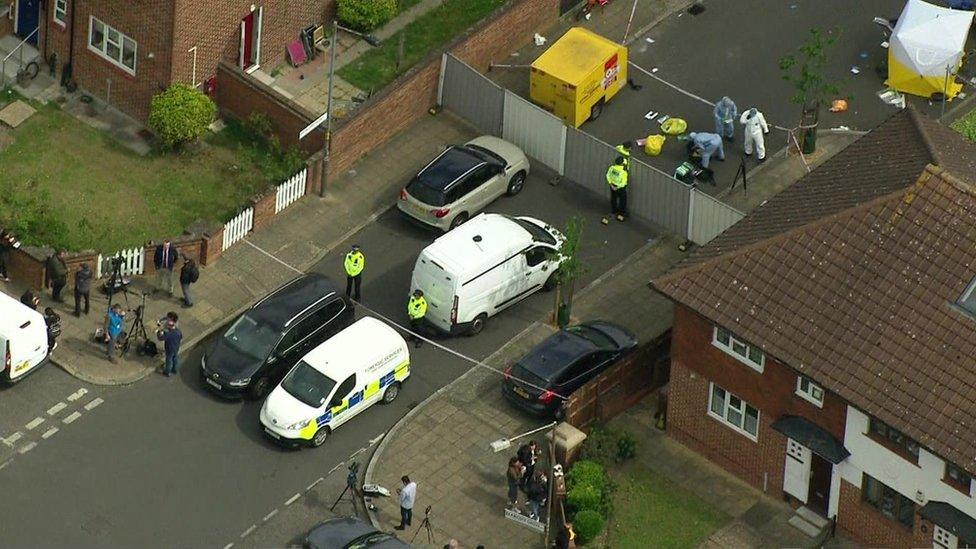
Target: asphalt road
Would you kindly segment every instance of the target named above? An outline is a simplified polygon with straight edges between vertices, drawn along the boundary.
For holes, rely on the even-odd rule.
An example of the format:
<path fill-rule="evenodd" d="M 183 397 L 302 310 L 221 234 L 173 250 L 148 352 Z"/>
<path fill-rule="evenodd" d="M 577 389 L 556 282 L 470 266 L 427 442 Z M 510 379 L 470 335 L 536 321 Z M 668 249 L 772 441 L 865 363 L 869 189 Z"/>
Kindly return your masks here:
<path fill-rule="evenodd" d="M 258 424 L 259 402 L 224 402 L 210 395 L 199 383 L 199 347 L 188 355 L 177 378 L 167 379 L 155 375 L 132 386 L 116 388 L 87 387 L 51 365 L 16 386 L 0 391 L 0 435 L 11 444 L 0 444 L 0 517 L 0 546 L 64 546 L 223 547 L 232 542 L 241 543 L 241 535 L 290 498 L 324 475 L 332 487 L 344 468 L 329 477 L 328 472 L 392 426 L 408 409 L 473 366 L 427 344 L 412 353 L 412 375 L 396 402 L 389 406 L 375 406 L 337 430 L 324 447 L 291 452 L 277 448 L 262 436 Z M 626 257 L 653 236 L 650 228 L 631 222 L 603 227 L 598 222 L 607 205 L 571 186 L 551 187 L 534 175 L 520 197 L 500 199 L 489 211 L 532 215 L 561 226 L 574 212 L 582 212 L 588 221 L 582 252 L 590 268 L 581 284 L 587 283 Z M 365 305 L 402 321 L 413 261 L 434 235 L 410 225 L 391 210 L 349 240 L 362 246 L 369 260 L 362 291 Z M 525 327 L 551 310 L 552 294 L 539 294 L 491 319 L 478 337 L 443 340 L 453 349 L 479 359 L 488 356 Z M 332 276 L 340 274 L 342 249 L 326 257 L 315 269 Z M 285 544 L 300 533 L 281 530 L 279 544 Z M 291 517 L 295 524 L 311 524 L 315 519 Z M 307 508 L 321 511 L 324 495 L 318 505 Z M 274 528 L 272 517 L 264 528 Z"/>

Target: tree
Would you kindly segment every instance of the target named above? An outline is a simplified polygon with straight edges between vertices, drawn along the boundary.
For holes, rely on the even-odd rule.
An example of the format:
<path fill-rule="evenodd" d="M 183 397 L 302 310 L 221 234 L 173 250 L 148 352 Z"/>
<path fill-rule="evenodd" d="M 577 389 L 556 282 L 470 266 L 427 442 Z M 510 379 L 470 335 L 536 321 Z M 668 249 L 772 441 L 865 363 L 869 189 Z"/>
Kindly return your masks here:
<path fill-rule="evenodd" d="M 213 101 L 202 92 L 186 84 L 174 84 L 164 91 L 154 96 L 151 103 L 148 123 L 150 128 L 158 137 L 165 149 L 174 149 L 194 141 L 203 135 L 216 117 L 217 109 Z"/>
<path fill-rule="evenodd" d="M 801 125 L 808 126 L 803 133 L 803 151 L 809 153 L 815 151 L 816 135 L 816 127 L 821 106 L 826 100 L 839 94 L 841 89 L 838 83 L 828 80 L 825 74 L 829 61 L 829 52 L 836 42 L 840 31 L 825 32 L 816 28 L 810 28 L 808 39 L 797 48 L 797 53 L 782 57 L 778 62 L 782 78 L 794 85 L 794 92 L 790 101 L 801 106 Z"/>
<path fill-rule="evenodd" d="M 563 321 L 568 321 L 572 308 L 576 282 L 588 269 L 579 257 L 579 250 L 585 221 L 580 216 L 573 216 L 567 221 L 563 234 L 565 238 L 558 250 L 553 256 L 561 261 L 559 267 L 554 275 L 557 284 L 556 291 L 555 306 L 553 317 L 557 324 L 561 325 Z M 566 298 L 564 303 L 560 298 L 564 286 L 566 290 Z M 560 309 L 564 304 L 565 312 L 561 318 Z"/>

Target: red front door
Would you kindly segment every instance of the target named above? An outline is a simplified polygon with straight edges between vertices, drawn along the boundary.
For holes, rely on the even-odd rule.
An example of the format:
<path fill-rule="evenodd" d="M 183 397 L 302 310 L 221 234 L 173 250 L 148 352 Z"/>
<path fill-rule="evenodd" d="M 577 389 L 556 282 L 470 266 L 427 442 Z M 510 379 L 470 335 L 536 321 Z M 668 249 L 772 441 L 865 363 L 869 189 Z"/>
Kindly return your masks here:
<path fill-rule="evenodd" d="M 246 69 L 254 65 L 254 35 L 255 13 L 252 12 L 242 19 L 241 46 L 242 53 L 241 58 L 242 69 Z"/>

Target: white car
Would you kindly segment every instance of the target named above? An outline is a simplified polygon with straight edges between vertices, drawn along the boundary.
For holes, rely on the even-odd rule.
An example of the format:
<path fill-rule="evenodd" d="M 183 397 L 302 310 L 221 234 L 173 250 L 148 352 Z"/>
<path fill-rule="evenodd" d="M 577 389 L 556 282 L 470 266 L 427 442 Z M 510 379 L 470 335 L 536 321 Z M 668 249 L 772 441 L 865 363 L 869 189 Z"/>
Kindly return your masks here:
<path fill-rule="evenodd" d="M 287 446 L 309 445 L 317 447 L 323 444 L 334 429 L 379 401 L 390 403 L 398 396 L 401 384 L 410 376 L 408 347 L 402 336 L 394 329 L 377 319 L 370 317 L 363 317 L 308 353 L 293 367 L 266 399 L 260 413 L 260 421 L 266 434 L 276 441 Z"/>

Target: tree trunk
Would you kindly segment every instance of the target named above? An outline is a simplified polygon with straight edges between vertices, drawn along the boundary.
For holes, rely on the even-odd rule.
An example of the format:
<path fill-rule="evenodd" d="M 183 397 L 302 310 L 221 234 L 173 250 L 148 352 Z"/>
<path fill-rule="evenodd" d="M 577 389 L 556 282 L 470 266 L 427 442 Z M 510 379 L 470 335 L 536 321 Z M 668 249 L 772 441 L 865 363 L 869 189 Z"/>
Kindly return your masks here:
<path fill-rule="evenodd" d="M 816 151 L 817 127 L 819 121 L 820 105 L 820 101 L 812 101 L 804 105 L 801 117 L 801 126 L 805 127 L 802 132 L 801 147 L 803 154 L 811 154 Z"/>
<path fill-rule="evenodd" d="M 557 283 L 555 287 L 553 292 L 554 296 L 554 305 L 553 312 L 551 318 L 551 323 L 553 327 L 558 327 L 560 303 L 561 283 Z"/>

